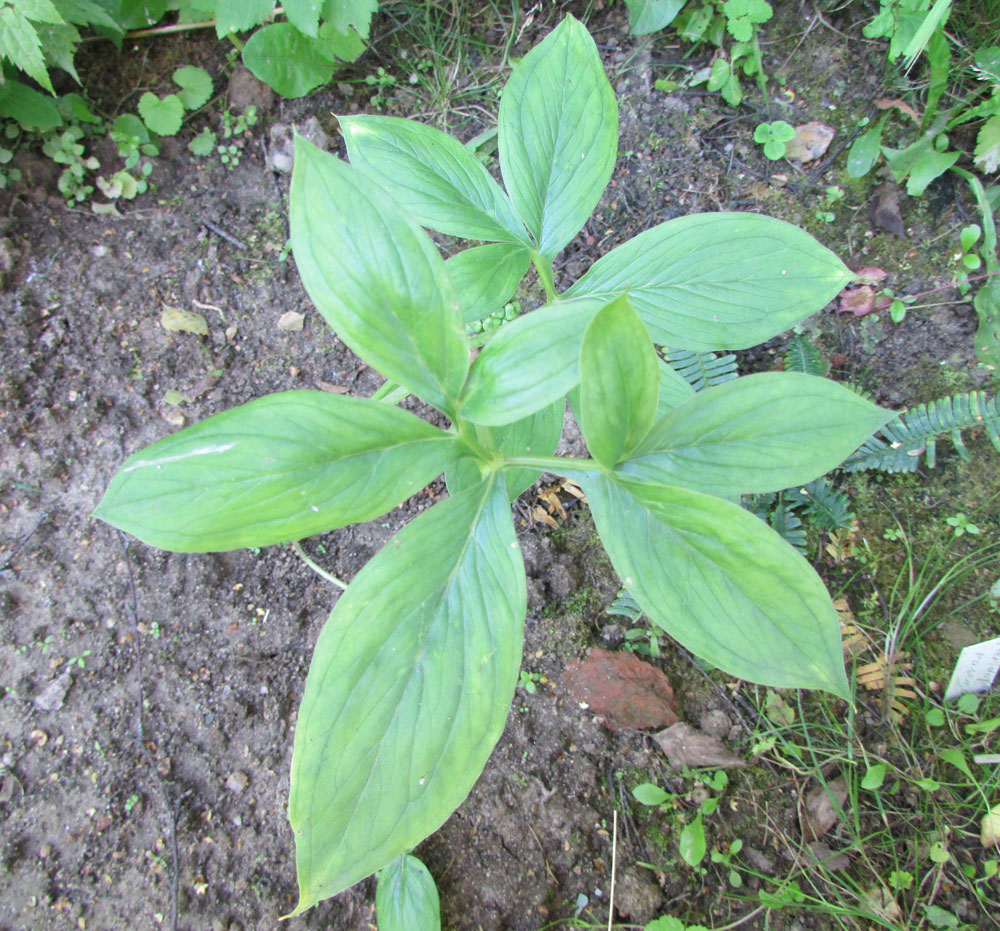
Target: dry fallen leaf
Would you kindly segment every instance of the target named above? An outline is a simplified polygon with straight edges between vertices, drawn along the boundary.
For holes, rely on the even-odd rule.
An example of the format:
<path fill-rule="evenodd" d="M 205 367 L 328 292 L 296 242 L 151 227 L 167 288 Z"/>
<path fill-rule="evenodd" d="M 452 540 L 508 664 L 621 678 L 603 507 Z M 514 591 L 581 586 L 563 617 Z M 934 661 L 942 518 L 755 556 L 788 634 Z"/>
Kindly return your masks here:
<path fill-rule="evenodd" d="M 818 840 L 826 834 L 837 822 L 848 793 L 845 777 L 838 777 L 825 785 L 821 785 L 806 798 L 804 811 L 801 816 L 801 825 L 804 842 L 808 844 Z"/>
<path fill-rule="evenodd" d="M 921 122 L 920 114 L 910 105 L 901 99 L 883 97 L 875 100 L 874 103 L 879 109 L 884 110 L 895 108 L 904 114 L 908 116 L 919 126 Z"/>
<path fill-rule="evenodd" d="M 895 183 L 887 181 L 878 185 L 873 192 L 869 205 L 869 219 L 875 226 L 885 229 L 901 238 L 905 238 L 905 230 L 901 214 L 900 205 L 901 190 Z"/>
<path fill-rule="evenodd" d="M 795 127 L 795 136 L 789 141 L 785 143 L 785 154 L 788 159 L 804 162 L 812 161 L 822 156 L 827 150 L 835 134 L 834 129 L 818 121 L 811 121 Z"/>
<path fill-rule="evenodd" d="M 203 315 L 167 305 L 163 305 L 160 319 L 160 323 L 163 328 L 171 332 L 188 332 L 203 336 L 209 336 L 209 331 L 207 320 Z"/>
<path fill-rule="evenodd" d="M 1000 803 L 993 806 L 987 814 L 982 817 L 980 838 L 981 842 L 984 847 L 992 847 L 996 845 L 1000 845 Z"/>
<path fill-rule="evenodd" d="M 679 722 L 654 735 L 654 739 L 666 755 L 671 766 L 677 769 L 682 769 L 686 766 L 742 767 L 746 765 L 744 761 L 729 750 L 716 738 L 708 736 L 685 722 Z"/>

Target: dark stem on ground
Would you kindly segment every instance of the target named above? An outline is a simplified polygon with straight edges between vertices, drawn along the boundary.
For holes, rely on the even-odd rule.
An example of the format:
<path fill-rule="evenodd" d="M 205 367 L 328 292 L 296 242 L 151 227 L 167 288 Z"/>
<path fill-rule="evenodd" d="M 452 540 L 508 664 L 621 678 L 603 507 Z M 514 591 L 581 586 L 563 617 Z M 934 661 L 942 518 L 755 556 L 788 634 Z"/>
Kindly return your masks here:
<path fill-rule="evenodd" d="M 162 800 L 168 820 L 171 854 L 170 905 L 170 931 L 178 931 L 178 904 L 179 858 L 176 827 L 178 810 L 186 794 L 177 799 L 176 808 L 171 803 L 166 787 L 146 744 L 147 735 L 144 720 L 145 697 L 143 683 L 143 666 L 141 652 L 139 648 L 139 637 L 136 583 L 129 551 L 129 542 L 124 533 L 116 531 L 122 546 L 128 577 L 128 596 L 125 603 L 126 612 L 134 633 L 133 646 L 135 655 L 137 686 L 136 737 L 140 752 L 149 768 Z"/>
<path fill-rule="evenodd" d="M 12 561 L 27 544 L 33 536 L 47 519 L 49 511 L 47 510 L 43 512 L 34 525 L 17 543 L 10 552 L 0 566 L 0 572 L 6 571 L 10 565 Z"/>

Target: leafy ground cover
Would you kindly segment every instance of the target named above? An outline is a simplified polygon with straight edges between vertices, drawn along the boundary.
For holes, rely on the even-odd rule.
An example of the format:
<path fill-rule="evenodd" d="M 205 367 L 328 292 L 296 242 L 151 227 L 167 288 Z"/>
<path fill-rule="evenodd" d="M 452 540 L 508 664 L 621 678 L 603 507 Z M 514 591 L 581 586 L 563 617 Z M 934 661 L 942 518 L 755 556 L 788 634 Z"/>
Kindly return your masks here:
<path fill-rule="evenodd" d="M 179 65 L 198 63 L 227 91 L 190 129 L 221 128 L 224 113 L 259 106 L 236 167 L 190 155 L 183 135 L 156 158 L 155 189 L 111 217 L 66 208 L 46 160 L 18 154 L 23 180 L 7 197 L 2 385 L 3 635 L 0 657 L 2 924 L 11 927 L 270 927 L 295 904 L 292 842 L 285 811 L 291 738 L 309 656 L 335 591 L 283 547 L 210 556 L 171 556 L 131 544 L 87 516 L 125 456 L 185 424 L 274 390 L 304 387 L 367 397 L 380 382 L 315 316 L 286 254 L 285 177 L 271 171 L 284 128 L 314 118 L 343 155 L 330 112 L 414 114 L 472 140 L 491 167 L 489 132 L 506 51 L 523 55 L 563 14 L 548 7 L 514 24 L 495 11 L 474 11 L 459 42 L 445 13 L 389 8 L 375 25 L 375 48 L 337 83 L 300 102 L 246 96 L 216 46 L 191 36 L 116 59 L 109 48 L 89 48 L 82 64 L 122 75 L 100 102 L 108 112 L 150 90 L 164 96 Z M 996 765 L 975 761 L 996 751 L 997 698 L 945 704 L 942 693 L 959 645 L 996 634 L 998 456 L 982 431 L 964 431 L 969 463 L 941 441 L 936 464 L 902 474 L 855 472 L 843 479 L 859 523 L 844 531 L 808 530 L 807 551 L 840 603 L 859 700 L 852 710 L 838 700 L 742 686 L 701 666 L 662 637 L 652 658 L 671 678 L 682 723 L 712 734 L 748 766 L 726 769 L 715 758 L 670 756 L 642 730 L 606 727 L 563 683 L 565 666 L 595 646 L 651 648 L 645 620 L 605 615 L 620 586 L 597 547 L 586 507 L 562 482 L 524 497 L 514 517 L 529 576 L 524 670 L 504 736 L 466 804 L 417 851 L 438 882 L 445 928 L 606 927 L 614 856 L 616 921 L 637 928 L 660 917 L 708 927 L 993 927 L 997 910 L 996 850 L 984 842 L 984 815 L 998 802 Z M 556 286 L 576 281 L 598 254 L 667 218 L 723 208 L 769 213 L 805 227 L 855 269 L 878 267 L 897 296 L 942 290 L 910 304 L 903 320 L 825 310 L 802 329 L 839 380 L 860 383 L 879 403 L 899 409 L 992 384 L 974 357 L 975 310 L 951 285 L 965 247 L 959 232 L 976 219 L 973 200 L 946 176 L 918 200 L 899 197 L 900 237 L 878 225 L 870 196 L 880 178 L 850 179 L 842 161 L 770 162 L 752 136 L 760 123 L 824 121 L 845 141 L 883 91 L 883 49 L 859 42 L 864 10 L 826 11 L 822 20 L 782 10 L 761 36 L 765 70 L 790 90 L 733 107 L 702 87 L 657 89 L 681 54 L 668 34 L 633 40 L 618 4 L 592 14 L 590 24 L 619 98 L 621 136 L 614 176 L 592 219 L 555 262 Z M 446 493 L 439 481 L 382 520 L 307 541 L 309 556 L 349 580 L 400 526 Z M 374 884 L 369 881 L 292 921 L 300 927 L 367 928 L 373 920 Z M 735 360 L 743 373 L 775 368 L 789 353 L 785 335 Z M 529 286 L 518 298 L 535 307 L 542 289 Z M 632 790 L 645 784 L 661 791 L 640 801 Z"/>

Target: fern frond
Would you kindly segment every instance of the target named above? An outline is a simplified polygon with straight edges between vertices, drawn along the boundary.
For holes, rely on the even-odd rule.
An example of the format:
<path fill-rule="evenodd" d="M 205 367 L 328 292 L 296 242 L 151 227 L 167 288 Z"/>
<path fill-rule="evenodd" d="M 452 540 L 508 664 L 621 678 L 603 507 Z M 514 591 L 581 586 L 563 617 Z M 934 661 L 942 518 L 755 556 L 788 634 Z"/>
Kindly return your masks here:
<path fill-rule="evenodd" d="M 827 375 L 830 370 L 830 363 L 815 344 L 800 335 L 795 335 L 789 341 L 784 359 L 785 371 L 803 373 L 821 376 Z"/>
<path fill-rule="evenodd" d="M 806 552 L 806 532 L 801 520 L 794 511 L 794 505 L 787 501 L 781 500 L 778 505 L 770 514 L 768 518 L 771 527 L 777 532 L 803 556 Z"/>
<path fill-rule="evenodd" d="M 947 432 L 961 459 L 968 460 L 970 455 L 963 442 L 962 431 L 974 427 L 984 427 L 995 449 L 1000 450 L 1000 399 L 988 396 L 985 392 L 975 391 L 939 399 L 904 412 L 866 442 L 842 464 L 841 468 L 850 472 L 868 469 L 877 469 L 890 472 L 915 471 L 923 454 L 929 467 L 934 468 L 936 460 L 936 446 L 938 436 Z"/>
<path fill-rule="evenodd" d="M 736 356 L 732 354 L 719 355 L 713 352 L 700 352 L 688 350 L 673 350 L 663 347 L 664 358 L 697 392 L 738 377 Z"/>
<path fill-rule="evenodd" d="M 605 610 L 605 614 L 613 616 L 621 616 L 626 618 L 633 623 L 644 613 L 631 594 L 623 587 L 619 591 L 614 601 Z"/>
<path fill-rule="evenodd" d="M 846 493 L 834 487 L 831 481 L 825 477 L 821 477 L 798 489 L 790 489 L 787 493 L 788 499 L 794 506 L 803 508 L 804 513 L 819 530 L 830 532 L 842 529 L 851 529 L 855 516 L 851 510 L 850 501 Z"/>
<path fill-rule="evenodd" d="M 765 522 L 769 522 L 769 516 L 774 507 L 777 500 L 777 493 L 761 493 L 763 494 L 742 495 L 740 503 L 743 508 L 747 510 L 761 520 Z"/>

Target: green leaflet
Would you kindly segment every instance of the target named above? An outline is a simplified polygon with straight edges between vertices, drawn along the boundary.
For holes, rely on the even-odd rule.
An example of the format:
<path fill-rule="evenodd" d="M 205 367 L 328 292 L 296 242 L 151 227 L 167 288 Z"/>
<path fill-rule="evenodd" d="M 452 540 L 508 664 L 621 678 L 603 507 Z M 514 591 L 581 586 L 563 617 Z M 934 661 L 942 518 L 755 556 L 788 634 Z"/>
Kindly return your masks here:
<path fill-rule="evenodd" d="M 521 457 L 526 456 L 545 457 L 553 455 L 562 435 L 565 407 L 564 398 L 560 396 L 556 401 L 523 419 L 501 427 L 480 426 L 476 430 L 477 437 L 487 448 L 509 457 Z M 473 459 L 467 457 L 456 462 L 445 471 L 449 492 L 453 494 L 482 480 L 479 467 Z M 536 469 L 512 468 L 504 472 L 506 488 L 510 499 L 514 499 L 533 484 L 542 473 Z"/>
<path fill-rule="evenodd" d="M 283 0 L 283 8 L 289 22 L 298 30 L 308 36 L 317 37 L 320 17 L 324 0 Z"/>
<path fill-rule="evenodd" d="M 358 356 L 432 405 L 450 414 L 468 372 L 468 347 L 459 300 L 440 255 L 426 233 L 356 169 L 297 137 L 290 201 L 291 240 L 298 269 L 309 297 L 342 339 Z"/>
<path fill-rule="evenodd" d="M 542 255 L 551 259 L 576 235 L 591 214 L 609 180 L 617 154 L 618 116 L 616 100 L 592 38 L 582 24 L 569 15 L 515 67 L 502 93 L 498 121 L 499 160 L 504 183 L 522 220 L 531 232 Z"/>
<path fill-rule="evenodd" d="M 734 676 L 777 687 L 825 689 L 846 698 L 849 693 L 843 662 L 838 620 L 824 585 L 806 560 L 764 523 L 738 505 L 682 488 L 636 482 L 621 476 L 584 472 L 572 475 L 586 492 L 600 537 L 621 580 L 650 618 L 694 653 Z"/>
<path fill-rule="evenodd" d="M 592 457 L 611 468 L 636 448 L 648 432 L 655 418 L 661 379 L 658 358 L 645 326 L 624 295 L 605 306 L 592 318 L 585 331 L 580 354 L 580 425 Z"/>
<path fill-rule="evenodd" d="M 409 855 L 401 855 L 379 873 L 376 894 L 376 916 L 379 931 L 440 931 L 440 903 L 436 885 L 426 866 L 416 857 Z"/>
<path fill-rule="evenodd" d="M 517 244 L 497 243 L 465 249 L 445 261 L 445 268 L 460 296 L 465 322 L 473 322 L 501 308 L 516 290 L 530 263 L 529 253 L 524 247 Z"/>
<path fill-rule="evenodd" d="M 714 213 L 688 216 L 669 221 L 639 235 L 600 259 L 566 293 L 566 297 L 593 296 L 607 301 L 627 291 L 629 299 L 649 329 L 655 344 L 692 350 L 739 349 L 759 344 L 797 323 L 832 299 L 854 276 L 835 255 L 802 230 L 782 221 L 760 215 L 740 213 Z"/>
<path fill-rule="evenodd" d="M 656 415 L 657 419 L 661 418 L 671 409 L 689 399 L 695 394 L 694 389 L 686 379 L 669 364 L 661 359 L 657 359 L 660 371 L 660 382 Z"/>
<path fill-rule="evenodd" d="M 632 35 L 644 35 L 659 31 L 671 23 L 685 4 L 685 0 L 626 0 L 626 5 L 629 10 L 630 31 Z"/>
<path fill-rule="evenodd" d="M 472 365 L 461 403 L 461 416 L 475 423 L 496 426 L 522 419 L 565 395 L 579 381 L 579 353 L 586 325 L 603 303 L 594 301 L 562 301 L 526 314 L 502 328 L 484 348 Z"/>
<path fill-rule="evenodd" d="M 252 28 L 262 23 L 272 14 L 275 4 L 275 0 L 214 0 L 217 37 L 221 39 L 231 33 L 244 31 Z"/>
<path fill-rule="evenodd" d="M 311 391 L 291 391 L 271 395 L 213 416 L 160 441 L 131 456 L 115 476 L 94 515 L 152 545 L 179 552 L 209 552 L 287 542 L 338 527 L 375 518 L 399 504 L 442 472 L 463 450 L 457 440 L 406 411 L 378 402 Z"/>
<path fill-rule="evenodd" d="M 896 416 L 837 383 L 821 377 L 791 372 L 769 372 L 738 378 L 705 390 L 670 410 L 655 425 L 633 457 L 620 466 L 621 471 L 643 481 L 684 486 L 717 495 L 764 493 L 804 484 L 834 468 L 870 436 Z"/>
<path fill-rule="evenodd" d="M 392 117 L 363 115 L 338 117 L 351 163 L 362 170 L 392 195 L 395 200 L 422 225 L 446 234 L 474 240 L 531 243 L 507 196 L 478 159 L 452 135 L 411 120 Z"/>
<path fill-rule="evenodd" d="M 295 729 L 289 814 L 295 837 L 300 899 L 294 915 L 380 869 L 437 829 L 469 793 L 503 729 L 520 667 L 526 598 L 525 577 L 503 481 L 496 477 L 438 503 L 401 530 L 357 575 L 336 605 L 317 643 Z"/>
<path fill-rule="evenodd" d="M 322 40 L 303 33 L 290 23 L 276 23 L 258 29 L 247 41 L 243 51 L 243 62 L 255 76 L 286 98 L 300 97 L 329 82 L 334 72 L 336 58 Z"/>

